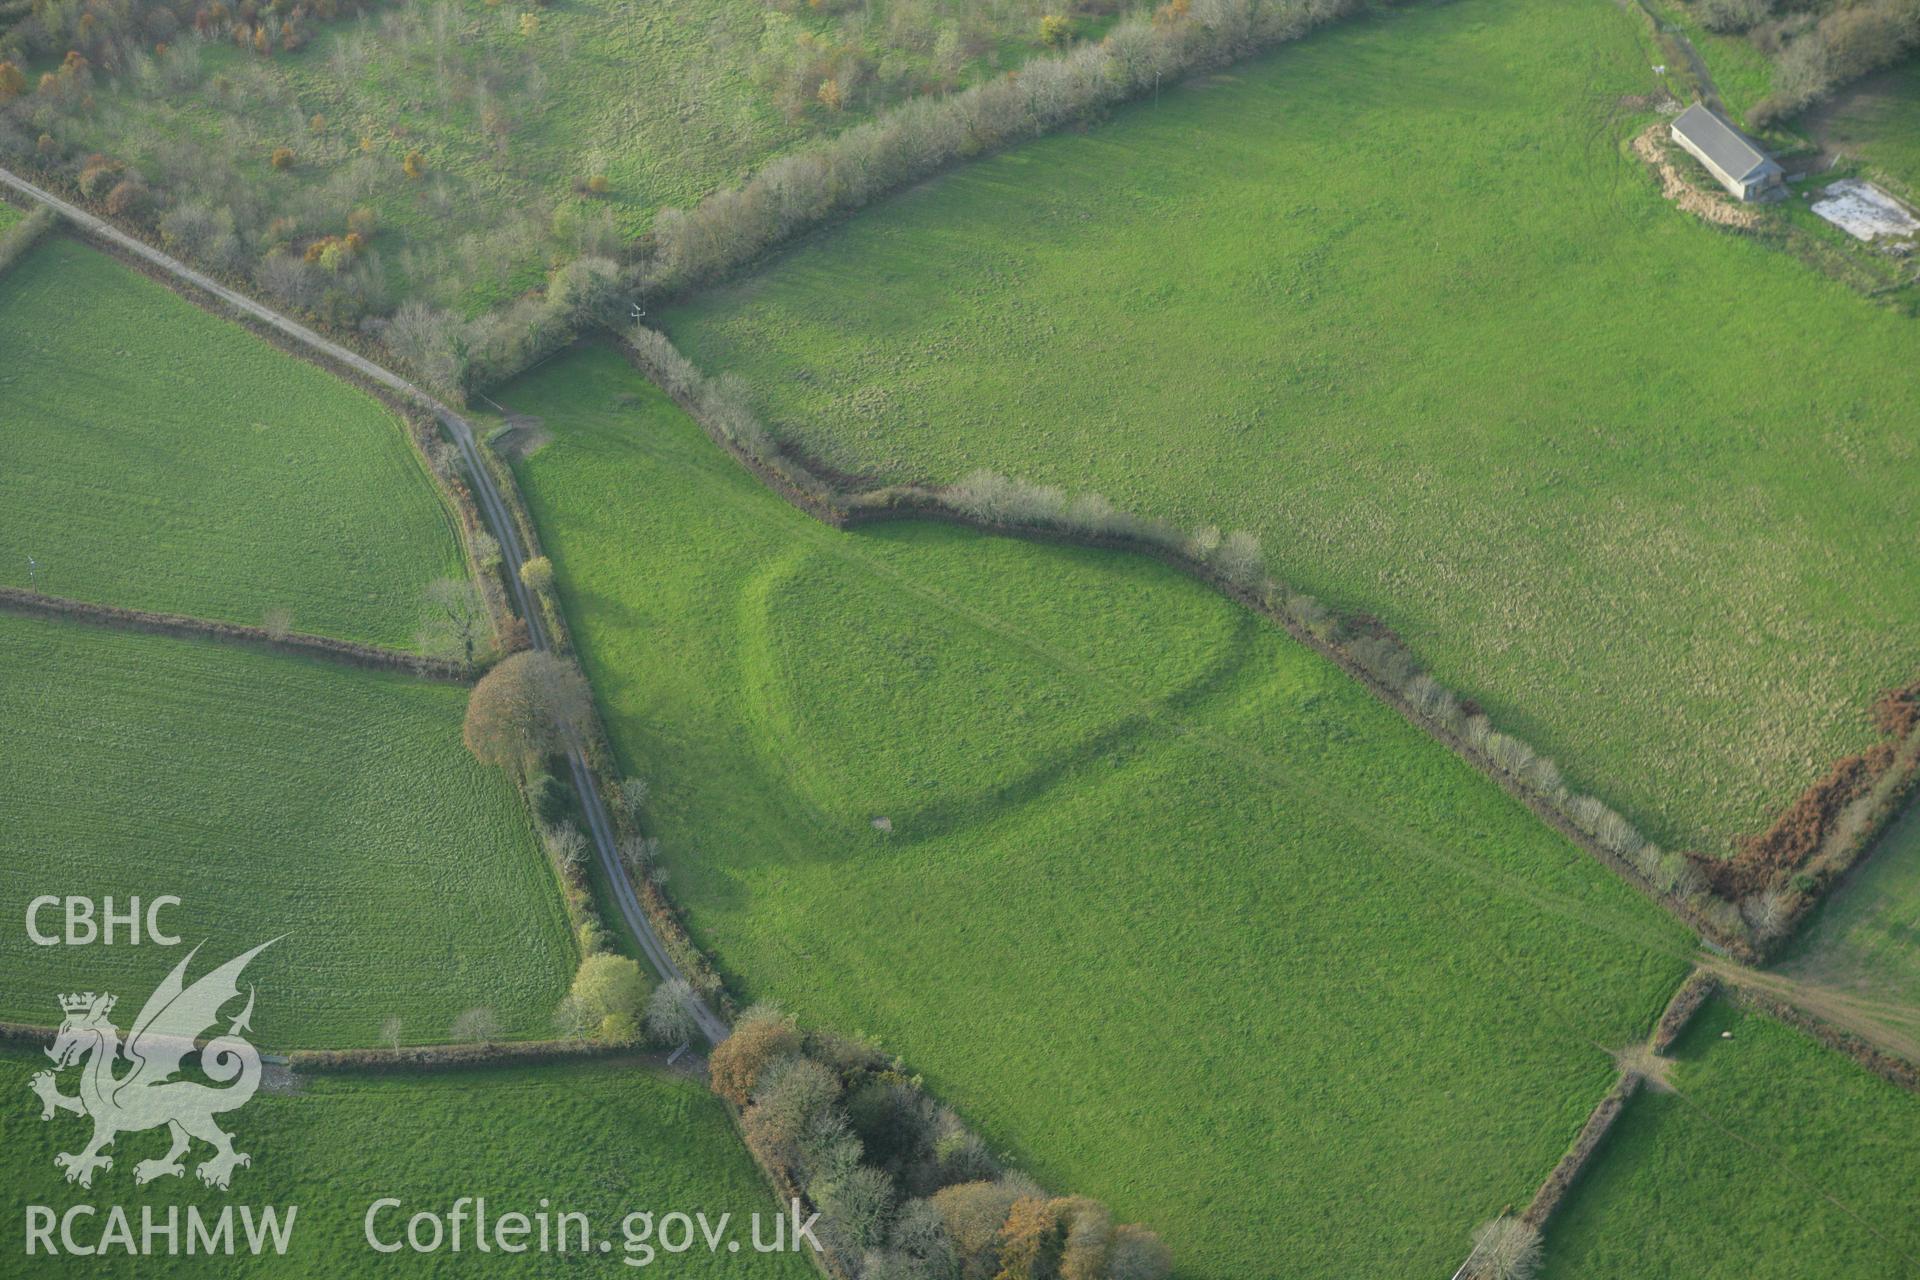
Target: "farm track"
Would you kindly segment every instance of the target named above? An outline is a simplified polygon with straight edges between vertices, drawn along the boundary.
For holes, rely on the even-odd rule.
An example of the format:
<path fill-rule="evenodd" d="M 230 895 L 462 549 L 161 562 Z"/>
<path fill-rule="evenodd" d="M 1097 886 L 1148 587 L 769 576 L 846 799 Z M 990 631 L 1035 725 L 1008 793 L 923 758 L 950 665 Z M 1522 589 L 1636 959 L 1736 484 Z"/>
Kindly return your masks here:
<path fill-rule="evenodd" d="M 111 244 L 256 321 L 265 324 L 312 353 L 366 378 L 429 410 L 449 433 L 464 459 L 478 503 L 501 548 L 509 587 L 527 625 L 532 646 L 541 651 L 552 647 L 536 603 L 518 575 L 526 555 L 505 501 L 480 457 L 469 422 L 419 386 L 371 360 L 143 242 L 2 167 L 0 184 L 55 211 L 76 227 Z M 611 823 L 580 740 L 568 745 L 567 762 L 585 813 L 601 866 L 625 921 L 657 973 L 665 980 L 684 978 L 650 923 L 617 857 Z M 716 1044 L 728 1037 L 727 1024 L 697 995 L 692 1003 L 696 1023 L 709 1043 Z"/>
<path fill-rule="evenodd" d="M 1701 101 L 1717 114 L 1726 115 L 1726 109 L 1707 63 L 1685 32 L 1669 25 L 1643 0 L 1623 0 L 1623 4 L 1631 4 L 1641 9 L 1650 23 L 1656 40 L 1679 54 L 1686 63 L 1689 76 Z"/>
<path fill-rule="evenodd" d="M 1700 963 L 1730 987 L 1745 988 L 1774 998 L 1894 1056 L 1920 1065 L 1920 1009 L 1898 1001 L 1887 1001 L 1851 995 L 1820 984 L 1799 980 L 1777 972 L 1752 969 L 1718 957 L 1702 954 Z"/>

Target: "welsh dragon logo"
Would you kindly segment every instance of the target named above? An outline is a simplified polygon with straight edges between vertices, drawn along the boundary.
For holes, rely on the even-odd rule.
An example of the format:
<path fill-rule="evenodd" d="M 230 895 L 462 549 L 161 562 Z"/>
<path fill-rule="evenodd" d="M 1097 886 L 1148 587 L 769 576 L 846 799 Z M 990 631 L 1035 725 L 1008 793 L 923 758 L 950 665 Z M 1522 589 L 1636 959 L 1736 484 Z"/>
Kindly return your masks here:
<path fill-rule="evenodd" d="M 233 1135 L 220 1129 L 214 1117 L 245 1105 L 257 1091 L 261 1074 L 260 1053 L 239 1034 L 249 1030 L 254 1000 L 251 986 L 243 1009 L 224 1034 L 199 1045 L 198 1038 L 217 1023 L 221 1008 L 239 996 L 238 979 L 245 968 L 271 941 L 242 954 L 187 986 L 183 979 L 198 946 L 179 963 L 144 1004 L 123 1045 L 117 1028 L 108 1018 L 117 1000 L 112 994 L 73 994 L 59 998 L 65 1017 L 49 1050 L 56 1069 L 37 1073 L 28 1083 L 43 1103 L 43 1122 L 63 1110 L 93 1119 L 92 1139 L 80 1152 L 56 1154 L 55 1163 L 69 1181 L 90 1188 L 96 1170 L 112 1170 L 113 1158 L 102 1153 L 120 1134 L 167 1126 L 172 1146 L 162 1158 L 138 1161 L 133 1172 L 137 1183 L 184 1174 L 183 1158 L 195 1138 L 213 1147 L 215 1153 L 197 1165 L 196 1174 L 205 1184 L 227 1190 L 235 1168 L 251 1164 L 250 1155 L 234 1150 Z M 82 1064 L 77 1097 L 60 1094 L 55 1073 Z M 200 1073 L 222 1088 L 175 1077 L 197 1048 Z"/>

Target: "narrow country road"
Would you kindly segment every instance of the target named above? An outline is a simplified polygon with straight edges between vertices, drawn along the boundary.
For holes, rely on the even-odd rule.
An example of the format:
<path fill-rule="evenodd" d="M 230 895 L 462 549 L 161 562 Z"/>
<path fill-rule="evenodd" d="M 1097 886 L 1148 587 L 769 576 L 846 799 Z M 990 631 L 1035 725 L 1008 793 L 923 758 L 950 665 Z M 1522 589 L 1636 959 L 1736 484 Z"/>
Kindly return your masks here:
<path fill-rule="evenodd" d="M 1 167 L 0 184 L 55 210 L 72 225 L 134 255 L 283 334 L 318 355 L 374 381 L 431 411 L 451 436 L 466 463 L 480 509 L 500 545 L 510 587 L 536 650 L 552 647 L 538 607 L 518 575 L 525 556 L 519 535 L 490 473 L 481 462 L 470 423 L 419 386 L 271 308 L 228 287 Z M 618 858 L 611 822 L 582 748 L 576 741 L 567 751 L 569 767 L 607 883 L 611 886 L 622 916 L 662 980 L 684 978 L 651 925 Z M 696 995 L 692 1010 L 702 1034 L 713 1045 L 727 1038 L 728 1026 Z"/>

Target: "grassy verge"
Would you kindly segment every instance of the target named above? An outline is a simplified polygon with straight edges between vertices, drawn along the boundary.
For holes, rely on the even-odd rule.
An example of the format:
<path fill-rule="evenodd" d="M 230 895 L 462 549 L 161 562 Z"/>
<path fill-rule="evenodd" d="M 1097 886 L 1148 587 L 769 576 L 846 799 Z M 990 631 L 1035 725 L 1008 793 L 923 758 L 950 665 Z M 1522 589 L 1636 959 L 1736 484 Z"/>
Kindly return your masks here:
<path fill-rule="evenodd" d="M 36 895 L 183 899 L 162 919 L 188 945 L 206 942 L 195 973 L 270 938 L 285 936 L 249 970 L 261 993 L 254 1025 L 270 1047 L 373 1045 L 387 1016 L 400 1017 L 405 1041 L 440 1041 L 466 1008 L 490 1006 L 509 1034 L 549 1035 L 551 1011 L 572 976 L 573 950 L 552 877 L 513 789 L 469 758 L 459 738 L 465 690 L 207 642 L 135 635 L 60 622 L 0 616 L 9 677 L 0 688 L 0 792 L 9 798 L 0 898 L 17 927 Z M 183 952 L 154 946 L 37 947 L 15 926 L 0 942 L 0 1017 L 45 1025 L 59 1021 L 56 991 L 112 989 L 133 1012 Z M 58 931 L 57 908 L 40 923 Z"/>
<path fill-rule="evenodd" d="M 1920 570 L 1901 471 L 1912 444 L 1899 405 L 1920 389 L 1910 326 L 1776 250 L 1678 216 L 1616 143 L 1646 120 L 1621 116 L 1620 98 L 1652 88 L 1640 21 L 1612 6 L 1471 0 L 1343 26 L 1075 135 L 1044 139 L 932 182 L 788 254 L 760 275 L 669 313 L 664 326 L 703 369 L 742 374 L 776 430 L 833 468 L 885 479 L 955 480 L 979 466 L 1106 497 L 1141 515 L 1255 530 L 1278 576 L 1341 607 L 1385 618 L 1435 672 L 1667 845 L 1724 851 L 1843 755 L 1872 741 L 1865 710 L 1879 689 L 1910 677 L 1920 618 L 1900 584 Z"/>
<path fill-rule="evenodd" d="M 165 1135 L 151 1131 L 120 1136 L 113 1170 L 99 1174 L 91 1192 L 67 1186 L 52 1163 L 55 1152 L 74 1150 L 84 1139 L 84 1121 L 64 1114 L 43 1125 L 27 1091 L 27 1077 L 47 1064 L 35 1054 L 0 1053 L 0 1090 L 22 1102 L 9 1110 L 0 1184 L 15 1202 L 47 1205 L 59 1213 L 76 1204 L 100 1205 L 100 1217 L 79 1220 L 82 1240 L 102 1229 L 108 1204 L 151 1205 L 162 1220 L 169 1205 L 213 1215 L 229 1204 L 299 1206 L 286 1256 L 255 1259 L 131 1258 L 111 1249 L 101 1258 L 32 1259 L 32 1275 L 200 1277 L 217 1274 L 328 1278 L 397 1275 L 609 1276 L 649 1273 L 627 1266 L 621 1219 L 635 1211 L 732 1214 L 743 1252 L 657 1254 L 653 1263 L 679 1277 L 802 1277 L 815 1274 L 802 1257 L 752 1254 L 749 1214 L 770 1218 L 776 1207 L 720 1104 L 698 1082 L 639 1065 L 600 1064 L 391 1076 L 345 1074 L 308 1078 L 294 1094 L 265 1093 L 221 1120 L 254 1163 L 236 1171 L 230 1193 L 201 1188 L 190 1169 L 207 1150 L 196 1144 L 186 1177 L 133 1189 L 132 1165 L 165 1151 Z M 490 1222 L 507 1212 L 587 1213 L 596 1239 L 612 1240 L 608 1254 L 476 1253 L 470 1215 L 461 1252 L 377 1254 L 366 1242 L 363 1225 L 369 1205 L 386 1196 L 403 1202 L 375 1220 L 382 1241 L 404 1240 L 407 1218 L 422 1210 L 445 1217 L 460 1196 L 485 1196 Z M 15 1210 L 0 1224 L 0 1246 L 14 1259 L 24 1259 L 23 1216 Z"/>
<path fill-rule="evenodd" d="M 410 648 L 425 611 L 424 588 L 435 577 L 465 574 L 452 517 L 394 417 L 375 400 L 75 241 L 57 238 L 35 247 L 0 280 L 0 392 L 6 429 L 0 433 L 0 583 L 29 586 L 28 555 L 39 565 L 31 580 L 46 594 L 256 624 L 278 610 L 297 631 Z"/>
<path fill-rule="evenodd" d="M 1643 1089 L 1547 1234 L 1547 1278 L 1680 1274 L 1707 1280 L 1768 1280 L 1817 1275 L 1836 1280 L 1910 1274 L 1920 1258 L 1920 1099 L 1875 1077 L 1795 1031 L 1717 1000 L 1703 1012 L 1675 1048 L 1674 1094 Z"/>
<path fill-rule="evenodd" d="M 1468 1229 L 1544 1177 L 1614 1075 L 1602 1045 L 1638 1039 L 1684 969 L 1685 937 L 1665 917 L 1331 667 L 1204 587 L 1142 557 L 1036 545 L 923 523 L 838 533 L 812 522 L 760 487 L 612 353 L 592 350 L 553 364 L 501 394 L 511 409 L 540 417 L 553 442 L 516 466 L 626 772 L 651 780 L 650 824 L 696 935 L 747 994 L 785 999 L 810 1023 L 875 1034 L 1048 1184 L 1084 1190 L 1163 1232 L 1191 1275 L 1247 1275 L 1284 1253 L 1304 1272 L 1433 1270 L 1458 1261 Z"/>

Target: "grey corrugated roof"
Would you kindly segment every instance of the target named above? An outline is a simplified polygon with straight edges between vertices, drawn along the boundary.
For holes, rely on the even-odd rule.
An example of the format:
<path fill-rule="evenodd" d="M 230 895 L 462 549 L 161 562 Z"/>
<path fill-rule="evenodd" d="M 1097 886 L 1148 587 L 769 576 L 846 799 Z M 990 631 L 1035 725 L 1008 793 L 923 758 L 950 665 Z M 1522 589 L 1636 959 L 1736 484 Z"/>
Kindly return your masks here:
<path fill-rule="evenodd" d="M 1673 130 L 1683 135 L 1708 156 L 1714 164 L 1736 181 L 1743 181 L 1764 170 L 1778 170 L 1779 166 L 1723 120 L 1702 104 L 1695 103 L 1673 121 Z"/>

